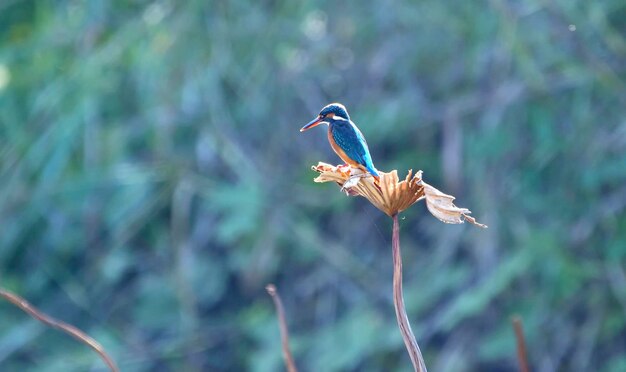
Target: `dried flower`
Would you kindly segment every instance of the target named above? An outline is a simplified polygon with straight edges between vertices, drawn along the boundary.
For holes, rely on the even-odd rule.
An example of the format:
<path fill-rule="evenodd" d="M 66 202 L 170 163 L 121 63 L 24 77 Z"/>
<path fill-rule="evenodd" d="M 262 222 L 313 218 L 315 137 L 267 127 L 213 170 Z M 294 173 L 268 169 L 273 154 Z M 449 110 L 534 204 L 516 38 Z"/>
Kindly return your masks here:
<path fill-rule="evenodd" d="M 393 221 L 392 240 L 392 250 L 394 267 L 393 276 L 393 291 L 394 305 L 399 328 L 404 342 L 416 372 L 427 372 L 424 359 L 415 337 L 411 329 L 403 299 L 402 278 L 402 261 L 400 247 L 398 213 L 403 211 L 422 199 L 426 200 L 427 208 L 436 218 L 446 223 L 460 224 L 466 221 L 483 228 L 488 226 L 479 223 L 468 215 L 472 212 L 465 208 L 459 208 L 453 204 L 454 197 L 443 193 L 422 180 L 422 170 L 414 173 L 410 169 L 404 180 L 400 182 L 396 169 L 388 173 L 379 171 L 379 179 L 372 177 L 368 172 L 346 165 L 335 166 L 321 162 L 311 168 L 321 174 L 313 181 L 318 182 L 336 182 L 341 186 L 341 190 L 352 196 L 363 196 L 379 209 L 391 217 Z"/>
<path fill-rule="evenodd" d="M 373 177 L 359 169 L 346 165 L 334 166 L 320 161 L 317 166 L 311 168 L 321 174 L 313 181 L 318 182 L 337 182 L 347 194 L 353 196 L 359 195 L 365 197 L 376 207 L 389 216 L 393 216 L 403 211 L 421 199 L 426 199 L 427 207 L 431 214 L 443 222 L 454 224 L 459 224 L 466 221 L 480 227 L 486 228 L 487 226 L 479 223 L 469 215 L 471 211 L 465 208 L 459 208 L 453 204 L 454 197 L 440 191 L 422 180 L 422 170 L 414 174 L 410 169 L 404 180 L 400 182 L 396 169 L 388 173 L 379 171 L 380 181 L 376 183 Z"/>

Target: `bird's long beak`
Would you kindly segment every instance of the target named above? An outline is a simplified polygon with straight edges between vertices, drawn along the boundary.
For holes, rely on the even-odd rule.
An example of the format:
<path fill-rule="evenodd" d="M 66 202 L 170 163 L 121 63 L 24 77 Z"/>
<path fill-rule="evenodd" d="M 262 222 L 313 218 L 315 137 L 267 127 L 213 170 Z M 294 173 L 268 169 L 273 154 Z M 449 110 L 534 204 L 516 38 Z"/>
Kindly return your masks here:
<path fill-rule="evenodd" d="M 300 129 L 300 132 L 303 132 L 320 124 L 323 122 L 323 119 L 319 116 L 313 120 Z"/>

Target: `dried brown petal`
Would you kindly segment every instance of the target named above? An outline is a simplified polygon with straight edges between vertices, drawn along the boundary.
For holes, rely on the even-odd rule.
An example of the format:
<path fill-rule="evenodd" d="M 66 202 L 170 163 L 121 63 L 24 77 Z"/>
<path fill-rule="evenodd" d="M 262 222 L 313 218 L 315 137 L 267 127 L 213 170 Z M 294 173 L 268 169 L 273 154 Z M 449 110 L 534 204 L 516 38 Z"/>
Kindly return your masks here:
<path fill-rule="evenodd" d="M 487 226 L 479 223 L 468 215 L 472 212 L 467 209 L 457 207 L 452 203 L 454 197 L 443 193 L 422 181 L 422 170 L 414 174 L 410 169 L 404 180 L 399 182 L 396 169 L 388 173 L 379 171 L 380 180 L 377 184 L 373 177 L 359 169 L 345 165 L 335 166 L 321 162 L 311 168 L 321 174 L 313 181 L 318 182 L 337 182 L 348 195 L 355 196 L 359 195 L 365 197 L 376 207 L 388 215 L 392 216 L 403 211 L 425 197 L 428 210 L 437 218 L 443 222 L 457 224 L 467 221 L 481 227 Z"/>
<path fill-rule="evenodd" d="M 377 185 L 374 178 L 357 168 L 342 166 L 337 167 L 321 162 L 316 166 L 311 168 L 321 174 L 313 180 L 316 182 L 325 182 L 334 181 L 344 187 L 349 195 L 359 195 L 364 197 L 370 201 L 376 207 L 388 215 L 392 216 L 406 209 L 417 201 L 424 197 L 423 188 L 421 182 L 421 171 L 412 176 L 411 171 L 402 182 L 398 182 L 397 170 L 389 173 L 379 172 L 380 176 L 380 181 Z M 354 179 L 358 179 L 358 183 L 353 186 L 350 185 Z"/>
<path fill-rule="evenodd" d="M 478 223 L 473 217 L 469 216 L 471 212 L 469 209 L 456 207 L 453 203 L 455 197 L 445 194 L 427 183 L 423 182 L 424 190 L 426 197 L 426 201 L 427 207 L 431 214 L 444 223 L 459 224 L 467 221 L 479 227 L 486 228 L 486 225 Z"/>

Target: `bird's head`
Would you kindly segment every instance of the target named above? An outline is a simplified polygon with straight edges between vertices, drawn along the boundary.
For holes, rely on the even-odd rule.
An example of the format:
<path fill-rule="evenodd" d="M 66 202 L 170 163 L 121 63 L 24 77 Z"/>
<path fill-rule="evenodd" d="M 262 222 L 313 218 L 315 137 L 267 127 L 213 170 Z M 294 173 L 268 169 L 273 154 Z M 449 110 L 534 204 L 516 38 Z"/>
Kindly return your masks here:
<path fill-rule="evenodd" d="M 332 120 L 350 120 L 349 116 L 346 109 L 342 104 L 338 103 L 331 103 L 323 108 L 320 112 L 316 118 L 300 129 L 301 132 L 307 130 L 320 124 L 328 124 Z"/>

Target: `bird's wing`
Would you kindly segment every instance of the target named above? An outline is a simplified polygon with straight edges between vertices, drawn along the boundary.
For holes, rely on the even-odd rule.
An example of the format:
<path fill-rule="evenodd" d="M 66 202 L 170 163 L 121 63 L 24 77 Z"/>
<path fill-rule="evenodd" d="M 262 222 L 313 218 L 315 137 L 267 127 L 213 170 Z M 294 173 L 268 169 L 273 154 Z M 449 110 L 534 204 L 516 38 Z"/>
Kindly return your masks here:
<path fill-rule="evenodd" d="M 357 127 L 351 121 L 342 121 L 340 122 L 336 122 L 332 129 L 332 134 L 333 138 L 337 144 L 351 159 L 364 166 L 373 174 L 377 175 L 376 169 L 373 164 L 366 140 Z"/>

